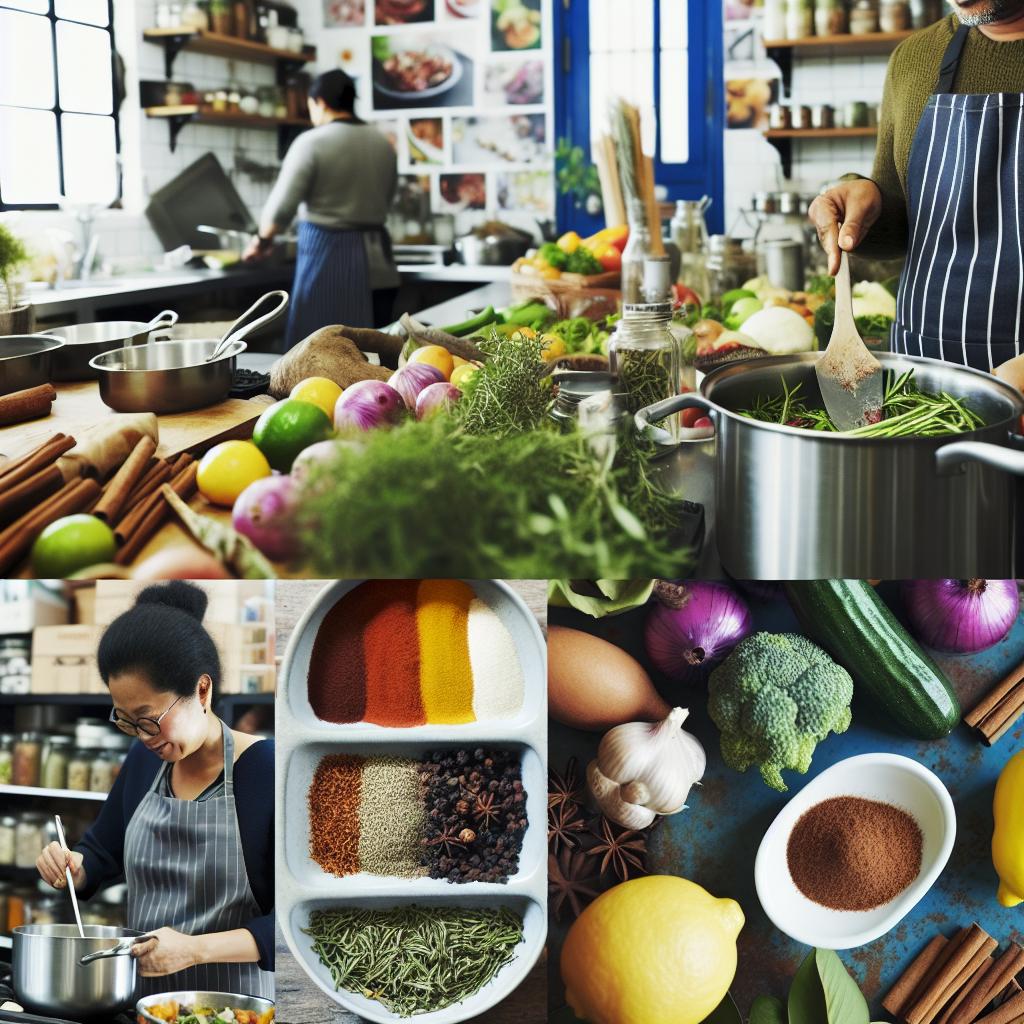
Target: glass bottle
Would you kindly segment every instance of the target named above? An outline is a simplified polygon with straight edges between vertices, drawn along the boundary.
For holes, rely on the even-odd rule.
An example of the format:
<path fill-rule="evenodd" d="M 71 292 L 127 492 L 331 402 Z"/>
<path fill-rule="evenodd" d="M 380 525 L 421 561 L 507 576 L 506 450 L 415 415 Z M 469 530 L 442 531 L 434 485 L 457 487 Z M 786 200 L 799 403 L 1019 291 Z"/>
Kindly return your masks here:
<path fill-rule="evenodd" d="M 651 238 L 643 202 L 637 198 L 631 198 L 628 206 L 629 237 L 622 254 L 621 278 L 622 302 L 635 304 L 643 301 L 642 290 L 645 260 L 651 256 Z"/>
<path fill-rule="evenodd" d="M 699 200 L 679 200 L 676 204 L 676 209 L 670 224 L 670 237 L 680 252 L 680 266 L 678 282 L 695 291 L 703 300 L 708 294 L 709 288 L 707 264 L 708 250 L 708 235 L 704 214 L 711 200 L 706 196 Z"/>
<path fill-rule="evenodd" d="M 632 416 L 640 409 L 662 400 L 679 394 L 681 381 L 680 347 L 670 328 L 672 307 L 668 302 L 649 303 L 623 303 L 621 318 L 609 343 L 610 368 L 624 393 L 628 411 Z M 674 439 L 678 437 L 678 417 L 673 416 L 664 423 Z"/>
<path fill-rule="evenodd" d="M 34 732 L 25 732 L 20 734 L 14 745 L 12 771 L 12 783 L 17 786 L 38 787 L 40 779 L 42 740 L 41 734 Z"/>
<path fill-rule="evenodd" d="M 786 19 L 786 38 L 791 39 L 799 39 L 808 37 L 814 34 L 814 11 L 813 0 L 787 0 Z"/>
<path fill-rule="evenodd" d="M 46 844 L 44 826 L 48 816 L 44 813 L 38 812 L 30 812 L 22 815 L 16 827 L 16 839 L 15 866 L 22 868 L 30 868 L 34 866 L 40 852 Z"/>
<path fill-rule="evenodd" d="M 71 754 L 72 741 L 70 737 L 60 736 L 53 736 L 48 739 L 42 764 L 41 783 L 44 788 L 55 789 L 63 789 L 67 787 L 68 765 Z"/>
<path fill-rule="evenodd" d="M 114 781 L 114 765 L 117 759 L 116 753 L 112 751 L 101 751 L 96 753 L 91 764 L 89 789 L 93 792 L 109 793 Z"/>
<path fill-rule="evenodd" d="M 14 741 L 12 736 L 6 735 L 0 736 L 0 785 L 10 784 L 12 779 L 13 763 L 13 751 Z"/>
<path fill-rule="evenodd" d="M 67 788 L 76 791 L 89 791 L 91 768 L 93 756 L 92 752 L 78 748 L 72 754 L 68 764 L 67 781 Z"/>

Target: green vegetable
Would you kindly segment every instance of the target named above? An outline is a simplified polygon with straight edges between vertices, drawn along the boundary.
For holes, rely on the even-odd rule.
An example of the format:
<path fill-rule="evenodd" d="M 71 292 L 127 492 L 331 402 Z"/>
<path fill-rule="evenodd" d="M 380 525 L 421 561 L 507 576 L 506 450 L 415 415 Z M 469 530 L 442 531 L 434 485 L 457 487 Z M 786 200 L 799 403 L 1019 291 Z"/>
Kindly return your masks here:
<path fill-rule="evenodd" d="M 766 784 L 779 791 L 787 791 L 781 773 L 785 768 L 806 774 L 816 746 L 832 732 L 844 733 L 850 725 L 853 684 L 850 674 L 807 638 L 798 635 L 758 632 L 742 640 L 723 663 L 710 674 L 708 713 L 721 732 L 721 751 L 725 763 L 741 773 L 756 764 Z"/>
<path fill-rule="evenodd" d="M 564 269 L 569 272 L 585 275 L 593 275 L 603 273 L 603 268 L 600 263 L 590 251 L 581 245 L 574 252 L 569 255 Z"/>
<path fill-rule="evenodd" d="M 548 242 L 541 245 L 538 251 L 538 256 L 547 262 L 549 266 L 562 270 L 566 268 L 570 256 L 556 244 L 552 242 Z"/>
<path fill-rule="evenodd" d="M 805 291 L 809 294 L 819 295 L 830 299 L 834 299 L 834 279 L 831 275 L 825 274 L 811 275 Z"/>
<path fill-rule="evenodd" d="M 372 37 L 371 47 L 373 59 L 378 62 L 382 63 L 388 59 L 391 55 L 391 41 L 389 37 L 380 35 L 376 35 Z"/>
<path fill-rule="evenodd" d="M 497 321 L 498 315 L 493 306 L 488 306 L 475 316 L 457 324 L 441 328 L 444 332 L 457 337 L 464 337 L 469 336 Z"/>
<path fill-rule="evenodd" d="M 721 298 L 721 307 L 726 315 L 730 312 L 733 305 L 741 299 L 750 298 L 757 299 L 756 292 L 746 288 L 737 288 L 724 293 Z"/>
<path fill-rule="evenodd" d="M 601 579 L 593 580 L 550 579 L 548 587 L 548 602 L 550 606 L 563 607 L 572 607 L 595 618 L 610 616 L 644 605 L 653 593 L 656 580 L 652 579 L 622 580 Z"/>
<path fill-rule="evenodd" d="M 549 307 L 544 303 L 538 300 L 532 300 L 525 303 L 505 309 L 502 314 L 502 318 L 505 324 L 517 326 L 529 326 L 536 330 L 541 329 L 536 325 L 545 323 L 551 319 L 554 315 Z"/>
<path fill-rule="evenodd" d="M 858 687 L 874 701 L 902 731 L 917 739 L 932 740 L 946 737 L 958 723 L 961 714 L 958 700 L 940 668 L 907 632 L 870 584 L 862 580 L 821 580 L 786 583 L 785 592 L 805 632 L 851 672 Z"/>
<path fill-rule="evenodd" d="M 606 344 L 611 332 L 603 326 L 607 321 L 593 321 L 586 317 L 581 316 L 555 322 L 548 326 L 545 333 L 553 334 L 563 340 L 569 353 L 606 354 Z"/>

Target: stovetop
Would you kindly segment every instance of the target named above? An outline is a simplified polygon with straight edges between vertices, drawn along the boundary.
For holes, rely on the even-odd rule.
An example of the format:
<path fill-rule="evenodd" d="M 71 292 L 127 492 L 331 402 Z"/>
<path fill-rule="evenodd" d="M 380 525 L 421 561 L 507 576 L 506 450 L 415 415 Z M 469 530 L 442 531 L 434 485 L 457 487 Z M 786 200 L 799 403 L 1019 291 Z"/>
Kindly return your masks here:
<path fill-rule="evenodd" d="M 8 1022 L 8 1024 L 83 1024 L 83 1018 L 57 1018 L 38 1015 L 22 1011 L 0 1009 L 0 1022 Z M 12 976 L 9 970 L 0 974 L 0 1005 L 10 1001 L 17 1003 L 12 983 Z M 123 1013 L 118 1015 L 105 1017 L 101 1020 L 96 1018 L 89 1020 L 88 1024 L 135 1024 L 134 1014 Z"/>

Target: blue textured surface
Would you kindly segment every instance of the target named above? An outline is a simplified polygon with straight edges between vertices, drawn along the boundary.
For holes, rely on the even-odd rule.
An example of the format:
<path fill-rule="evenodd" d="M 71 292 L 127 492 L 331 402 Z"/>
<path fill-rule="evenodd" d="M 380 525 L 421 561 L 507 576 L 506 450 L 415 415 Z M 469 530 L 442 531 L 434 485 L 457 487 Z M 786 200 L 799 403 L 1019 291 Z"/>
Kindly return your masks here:
<path fill-rule="evenodd" d="M 688 810 L 662 821 L 651 837 L 649 864 L 651 872 L 677 874 L 697 882 L 717 896 L 728 896 L 740 902 L 747 920 L 739 942 L 739 968 L 732 990 L 744 1016 L 755 996 L 766 993 L 784 998 L 794 972 L 808 951 L 775 929 L 762 911 L 754 890 L 753 865 L 761 837 L 789 798 L 818 773 L 842 759 L 865 752 L 886 751 L 910 756 L 935 771 L 950 791 L 956 807 L 959 829 L 952 857 L 936 886 L 892 932 L 868 946 L 840 953 L 870 1002 L 874 1021 L 886 1018 L 879 1001 L 937 930 L 948 934 L 975 921 L 1002 942 L 1024 939 L 1024 908 L 1005 910 L 995 900 L 997 881 L 991 862 L 992 798 L 997 776 L 1010 757 L 1024 746 L 1024 726 L 1019 724 L 992 748 L 986 748 L 963 724 L 945 741 L 925 743 L 902 738 L 869 703 L 854 698 L 854 722 L 847 734 L 831 737 L 819 745 L 807 777 L 786 772 L 789 794 L 778 794 L 764 785 L 755 769 L 739 775 L 721 762 L 716 728 L 708 719 L 703 691 L 658 683 L 668 702 L 692 708 L 686 728 L 702 740 L 709 757 L 703 786 L 691 793 Z M 1024 615 L 1004 641 L 978 656 L 936 656 L 955 688 L 966 711 L 999 679 L 1024 659 Z M 645 610 L 597 622 L 571 611 L 551 609 L 550 624 L 571 626 L 601 635 L 634 654 L 650 670 L 641 646 Z M 559 770 L 573 753 L 585 764 L 594 755 L 599 737 L 550 723 L 550 763 Z M 797 631 L 796 621 L 784 600 L 772 602 L 751 601 L 755 629 Z M 556 967 L 566 923 L 551 931 L 551 964 Z M 552 970 L 555 1006 L 561 1002 L 556 970 Z M 894 588 L 883 588 L 884 595 L 896 606 Z"/>

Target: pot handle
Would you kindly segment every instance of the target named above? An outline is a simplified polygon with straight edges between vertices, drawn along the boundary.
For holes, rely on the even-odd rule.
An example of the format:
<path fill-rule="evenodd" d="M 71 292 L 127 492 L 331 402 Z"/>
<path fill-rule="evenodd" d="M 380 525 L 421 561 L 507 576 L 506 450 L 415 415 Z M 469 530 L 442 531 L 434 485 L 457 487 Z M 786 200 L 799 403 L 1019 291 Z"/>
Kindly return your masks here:
<path fill-rule="evenodd" d="M 153 939 L 153 935 L 147 934 L 123 941 L 110 948 L 82 956 L 79 961 L 80 965 L 85 966 L 95 961 L 123 955 L 128 955 L 136 944 Z"/>
<path fill-rule="evenodd" d="M 285 310 L 289 301 L 288 291 L 280 290 L 273 290 L 263 295 L 247 310 L 236 320 L 222 340 L 219 349 L 226 349 L 230 342 L 243 339 L 254 331 L 278 318 Z M 261 309 L 271 302 L 275 303 L 271 309 L 261 315 L 257 315 Z"/>
<path fill-rule="evenodd" d="M 168 340 L 170 336 L 167 332 L 178 322 L 179 316 L 177 312 L 172 310 L 167 309 L 159 313 L 154 319 L 150 321 L 150 335 L 152 341 Z M 153 337 L 159 333 L 163 335 L 159 337 Z"/>
<path fill-rule="evenodd" d="M 964 471 L 966 462 L 976 462 L 1018 476 L 1024 476 L 1024 452 L 1014 450 L 997 444 L 973 441 L 960 441 L 945 445 L 936 451 L 936 470 L 942 476 Z"/>
<path fill-rule="evenodd" d="M 670 432 L 654 425 L 669 416 L 688 408 L 698 408 L 704 410 L 714 422 L 717 414 L 713 405 L 696 391 L 665 399 L 637 411 L 634 418 L 637 430 L 644 437 L 664 447 L 674 447 L 680 443 L 672 437 Z"/>

